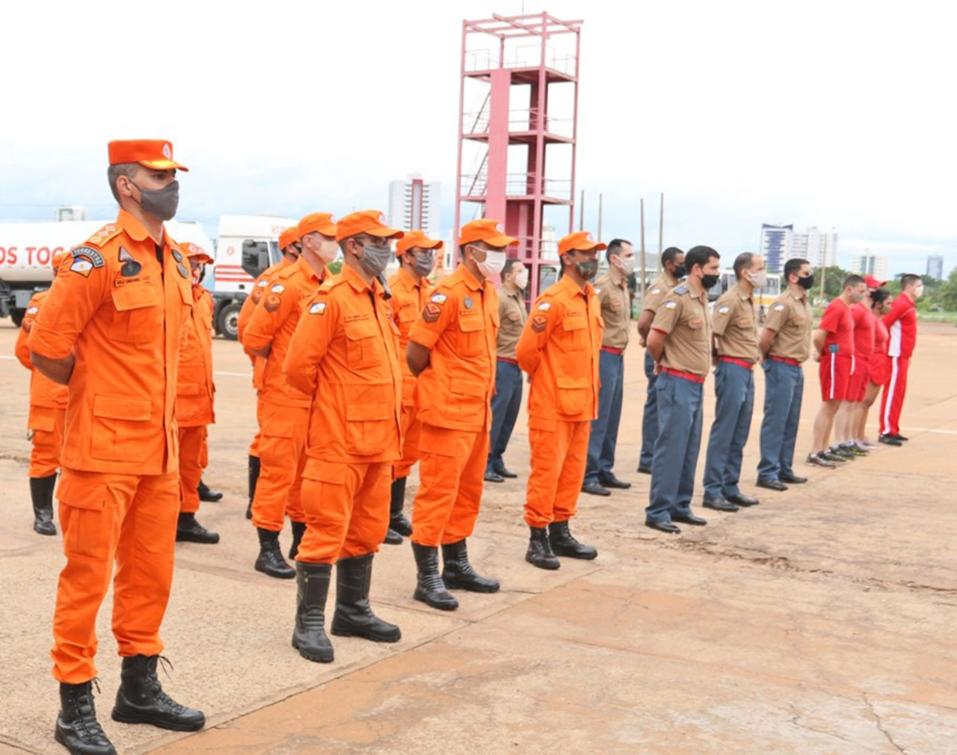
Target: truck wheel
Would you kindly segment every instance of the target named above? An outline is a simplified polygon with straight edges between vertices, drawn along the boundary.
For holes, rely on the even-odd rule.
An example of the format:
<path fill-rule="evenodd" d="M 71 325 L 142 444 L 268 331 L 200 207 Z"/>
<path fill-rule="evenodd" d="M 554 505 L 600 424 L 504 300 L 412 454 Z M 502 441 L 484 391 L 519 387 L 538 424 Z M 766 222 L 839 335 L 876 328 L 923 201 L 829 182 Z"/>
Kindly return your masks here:
<path fill-rule="evenodd" d="M 237 340 L 238 334 L 238 321 L 241 305 L 236 302 L 232 302 L 222 307 L 219 313 L 217 323 L 217 331 L 226 338 L 230 340 Z"/>
<path fill-rule="evenodd" d="M 13 309 L 10 313 L 10 317 L 14 325 L 18 328 L 21 326 L 23 319 L 25 315 L 25 310 L 21 309 Z"/>

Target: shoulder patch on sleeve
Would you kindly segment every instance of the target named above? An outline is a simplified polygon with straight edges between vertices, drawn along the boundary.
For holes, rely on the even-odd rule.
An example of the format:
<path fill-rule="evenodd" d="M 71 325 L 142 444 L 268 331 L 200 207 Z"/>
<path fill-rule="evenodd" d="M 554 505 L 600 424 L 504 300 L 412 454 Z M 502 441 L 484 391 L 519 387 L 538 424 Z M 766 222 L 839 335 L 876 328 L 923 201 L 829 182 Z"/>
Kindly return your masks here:
<path fill-rule="evenodd" d="M 285 290 L 285 286 L 281 284 L 277 283 L 270 288 L 271 292 L 278 295 L 283 293 Z"/>
<path fill-rule="evenodd" d="M 269 285 L 269 283 L 268 279 L 263 279 L 256 283 L 256 286 L 260 288 L 264 288 Z"/>
<path fill-rule="evenodd" d="M 85 246 L 75 247 L 71 252 L 71 256 L 75 260 L 86 259 L 90 264 L 91 268 L 101 268 L 105 265 L 103 256 L 98 250 Z"/>
<path fill-rule="evenodd" d="M 327 305 L 325 301 L 320 301 L 318 302 L 314 302 L 309 308 L 309 314 L 314 315 L 321 315 L 325 312 Z"/>
<path fill-rule="evenodd" d="M 724 314 L 729 312 L 730 308 L 727 306 L 723 306 L 718 309 L 719 313 Z"/>
<path fill-rule="evenodd" d="M 673 301 L 668 301 L 663 305 L 668 309 L 675 309 L 677 306 L 677 302 Z"/>
<path fill-rule="evenodd" d="M 445 294 L 436 292 L 430 297 L 430 301 L 436 304 L 443 304 L 447 301 L 447 297 Z"/>
<path fill-rule="evenodd" d="M 652 288 L 650 291 L 651 294 L 657 294 L 661 293 L 661 289 L 656 287 L 657 288 Z"/>
<path fill-rule="evenodd" d="M 683 295 L 687 293 L 689 289 L 686 284 L 680 284 L 673 289 L 674 293 L 679 295 Z"/>
<path fill-rule="evenodd" d="M 429 302 L 422 311 L 422 316 L 425 321 L 426 322 L 431 324 L 437 322 L 440 316 L 441 311 L 437 303 Z"/>
<path fill-rule="evenodd" d="M 36 306 L 31 306 L 26 310 L 26 314 L 29 315 L 34 315 L 38 313 L 40 309 Z"/>
<path fill-rule="evenodd" d="M 551 302 L 547 301 L 542 301 L 537 305 L 536 309 L 539 311 L 546 311 L 550 310 L 551 306 Z"/>
<path fill-rule="evenodd" d="M 777 311 L 783 311 L 786 307 L 782 304 L 778 304 L 773 307 Z"/>

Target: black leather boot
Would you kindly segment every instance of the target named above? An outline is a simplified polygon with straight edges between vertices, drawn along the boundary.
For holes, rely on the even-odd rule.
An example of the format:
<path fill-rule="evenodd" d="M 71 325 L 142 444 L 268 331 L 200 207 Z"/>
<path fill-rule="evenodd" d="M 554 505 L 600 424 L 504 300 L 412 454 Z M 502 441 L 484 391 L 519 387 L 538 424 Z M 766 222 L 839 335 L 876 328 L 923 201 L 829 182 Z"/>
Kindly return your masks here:
<path fill-rule="evenodd" d="M 298 553 L 299 546 L 305 533 L 307 523 L 291 521 L 291 527 L 293 539 L 288 554 L 288 558 L 294 561 Z"/>
<path fill-rule="evenodd" d="M 54 474 L 50 476 L 39 478 L 30 478 L 30 489 L 35 518 L 33 526 L 34 531 L 42 535 L 52 536 L 57 534 L 57 530 L 53 520 L 53 495 L 58 475 Z"/>
<path fill-rule="evenodd" d="M 413 597 L 418 600 L 434 608 L 442 610 L 455 610 L 458 606 L 458 601 L 447 589 L 438 569 L 438 548 L 422 545 L 412 542 L 412 547 L 417 567 L 417 582 Z"/>
<path fill-rule="evenodd" d="M 260 546 L 260 552 L 255 564 L 255 569 L 275 578 L 286 579 L 291 579 L 295 577 L 296 573 L 283 557 L 279 543 L 279 533 L 261 528 L 257 528 Z"/>
<path fill-rule="evenodd" d="M 96 717 L 92 691 L 92 681 L 79 684 L 60 684 L 61 709 L 56 721 L 55 732 L 55 739 L 71 753 L 75 755 L 116 755 L 116 751 L 104 732 Z"/>
<path fill-rule="evenodd" d="M 560 561 L 552 550 L 546 529 L 544 528 L 530 527 L 530 539 L 528 548 L 526 553 L 525 560 L 535 566 L 542 569 L 553 570 L 560 568 Z"/>
<path fill-rule="evenodd" d="M 218 502 L 225 496 L 222 492 L 210 489 L 202 480 L 200 480 L 197 491 L 201 501 L 206 502 Z"/>
<path fill-rule="evenodd" d="M 553 550 L 556 555 L 588 560 L 596 558 L 599 552 L 594 547 L 582 544 L 570 533 L 568 520 L 561 522 L 555 522 L 549 525 L 549 541 Z"/>
<path fill-rule="evenodd" d="M 178 518 L 176 534 L 176 541 L 181 542 L 192 542 L 204 544 L 217 544 L 221 538 L 218 533 L 210 531 L 201 525 L 195 518 L 195 514 L 191 513 L 180 513 Z"/>
<path fill-rule="evenodd" d="M 400 535 L 408 537 L 412 535 L 412 528 L 410 522 L 403 514 L 406 485 L 407 478 L 403 477 L 393 481 L 391 488 L 390 513 L 390 520 L 389 529 Z"/>
<path fill-rule="evenodd" d="M 256 456 L 248 455 L 248 495 L 249 501 L 246 512 L 246 519 L 252 519 L 252 504 L 255 494 L 258 479 L 260 472 L 260 458 Z"/>
<path fill-rule="evenodd" d="M 444 566 L 441 578 L 447 589 L 460 589 L 473 592 L 488 593 L 497 592 L 500 588 L 500 583 L 496 580 L 483 577 L 476 572 L 468 560 L 466 541 L 464 539 L 455 543 L 442 545 L 442 550 Z"/>
<path fill-rule="evenodd" d="M 333 662 L 334 651 L 324 628 L 324 614 L 331 573 L 331 565 L 298 562 L 296 566 L 297 570 L 297 602 L 294 632 L 292 638 L 292 646 L 299 651 L 300 655 L 310 661 L 325 663 Z"/>
<path fill-rule="evenodd" d="M 340 636 L 355 636 L 378 642 L 398 642 L 401 638 L 401 632 L 398 626 L 385 622 L 372 613 L 369 602 L 373 554 L 368 554 L 363 556 L 341 559 L 337 563 L 337 586 L 336 607 L 331 627 L 332 634 Z"/>
<path fill-rule="evenodd" d="M 171 699 L 163 689 L 156 672 L 159 656 L 138 655 L 122 658 L 121 685 L 117 692 L 116 704 L 112 712 L 113 720 L 125 723 L 147 723 L 163 729 L 177 731 L 199 731 L 205 724 L 205 716 L 201 711 L 185 707 Z"/>
<path fill-rule="evenodd" d="M 397 532 L 390 527 L 389 527 L 383 541 L 384 544 L 399 545 L 403 543 L 403 537 Z"/>

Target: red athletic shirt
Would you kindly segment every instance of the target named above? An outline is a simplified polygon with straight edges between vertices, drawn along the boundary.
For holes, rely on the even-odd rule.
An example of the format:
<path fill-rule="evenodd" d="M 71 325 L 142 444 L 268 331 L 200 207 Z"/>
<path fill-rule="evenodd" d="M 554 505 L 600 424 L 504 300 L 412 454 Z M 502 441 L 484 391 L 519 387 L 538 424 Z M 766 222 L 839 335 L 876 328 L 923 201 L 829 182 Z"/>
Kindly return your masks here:
<path fill-rule="evenodd" d="M 837 354 L 850 357 L 854 355 L 854 323 L 849 306 L 841 298 L 836 298 L 829 304 L 822 317 L 818 327 L 827 333 L 824 350 L 825 354 L 833 351 L 832 346 L 837 345 Z"/>
<path fill-rule="evenodd" d="M 857 359 L 868 359 L 875 348 L 875 331 L 877 318 L 866 304 L 859 302 L 851 307 L 851 313 L 854 325 L 854 353 Z"/>
<path fill-rule="evenodd" d="M 908 295 L 901 293 L 893 302 L 890 312 L 884 316 L 883 321 L 889 331 L 888 355 L 892 357 L 898 356 L 904 358 L 908 358 L 912 356 L 916 344 L 917 326 L 917 312 L 914 302 Z"/>

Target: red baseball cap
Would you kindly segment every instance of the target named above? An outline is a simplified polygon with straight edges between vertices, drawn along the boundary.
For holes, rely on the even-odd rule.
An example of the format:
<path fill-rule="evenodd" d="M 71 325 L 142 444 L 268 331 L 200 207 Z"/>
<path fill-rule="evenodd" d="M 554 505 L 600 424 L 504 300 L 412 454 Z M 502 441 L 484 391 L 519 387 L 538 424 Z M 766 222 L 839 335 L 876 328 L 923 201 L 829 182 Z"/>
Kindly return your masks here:
<path fill-rule="evenodd" d="M 173 148 L 171 142 L 164 140 L 115 140 L 108 143 L 108 156 L 110 165 L 129 163 L 137 163 L 145 167 L 158 170 L 168 170 L 173 169 L 188 171 L 187 167 L 173 160 Z"/>
<path fill-rule="evenodd" d="M 515 243 L 518 239 L 505 235 L 503 225 L 494 219 L 478 219 L 465 224 L 460 230 L 458 244 L 462 246 L 477 241 L 482 241 L 493 247 L 503 248 Z"/>
<path fill-rule="evenodd" d="M 364 210 L 362 211 L 354 212 L 340 219 L 337 225 L 336 240 L 341 241 L 363 233 L 382 238 L 390 239 L 394 238 L 401 239 L 405 234 L 400 230 L 387 227 L 384 215 L 379 210 Z"/>
<path fill-rule="evenodd" d="M 880 288 L 885 285 L 888 281 L 881 281 L 877 279 L 873 276 L 868 274 L 863 277 L 868 289 L 875 289 Z"/>
<path fill-rule="evenodd" d="M 414 248 L 431 249 L 442 249 L 444 245 L 443 241 L 430 238 L 422 230 L 413 230 L 408 232 L 397 242 L 396 249 L 396 254 L 399 255 L 403 254 Z"/>
<path fill-rule="evenodd" d="M 567 235 L 559 241 L 558 250 L 560 256 L 571 251 L 590 251 L 594 250 L 599 251 L 607 249 L 607 245 L 594 239 L 591 233 L 586 231 L 579 231 Z"/>

